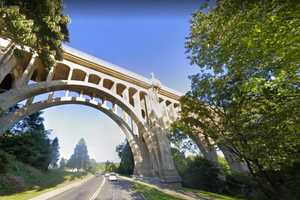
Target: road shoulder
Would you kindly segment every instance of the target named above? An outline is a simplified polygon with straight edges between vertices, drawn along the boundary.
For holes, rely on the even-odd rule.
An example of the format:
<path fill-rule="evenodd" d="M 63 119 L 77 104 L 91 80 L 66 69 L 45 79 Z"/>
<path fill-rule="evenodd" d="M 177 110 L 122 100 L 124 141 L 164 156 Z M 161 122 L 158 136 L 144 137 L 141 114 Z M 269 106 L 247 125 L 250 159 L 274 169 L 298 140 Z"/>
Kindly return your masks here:
<path fill-rule="evenodd" d="M 135 180 L 135 179 L 123 176 L 121 176 L 119 177 L 123 179 L 131 182 L 140 184 L 150 188 L 152 188 L 169 195 L 174 197 L 177 198 L 187 200 L 200 200 L 193 197 L 180 193 L 170 189 L 161 188 L 155 185 L 149 183 L 145 183 L 145 182 L 139 180 Z"/>
<path fill-rule="evenodd" d="M 62 193 L 68 190 L 81 185 L 85 183 L 94 177 L 94 175 L 90 175 L 85 178 L 81 180 L 76 181 L 56 189 L 52 190 L 48 192 L 46 192 L 36 197 L 29 199 L 32 200 L 46 200 Z"/>

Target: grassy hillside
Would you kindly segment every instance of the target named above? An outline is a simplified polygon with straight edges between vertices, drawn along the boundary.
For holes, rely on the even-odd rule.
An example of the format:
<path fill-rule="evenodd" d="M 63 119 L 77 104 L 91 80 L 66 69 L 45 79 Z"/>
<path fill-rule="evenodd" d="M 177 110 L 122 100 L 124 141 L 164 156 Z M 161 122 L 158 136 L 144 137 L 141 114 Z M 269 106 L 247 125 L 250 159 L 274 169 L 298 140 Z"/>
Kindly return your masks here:
<path fill-rule="evenodd" d="M 68 172 L 56 169 L 57 170 L 50 170 L 46 172 L 43 172 L 32 167 L 15 160 L 12 156 L 8 156 L 6 168 L 7 169 L 6 173 L 0 174 L 0 199 L 18 199 L 18 200 L 30 198 L 44 192 L 62 185 L 74 180 L 81 178 L 87 175 L 87 173 L 81 172 L 80 173 Z"/>

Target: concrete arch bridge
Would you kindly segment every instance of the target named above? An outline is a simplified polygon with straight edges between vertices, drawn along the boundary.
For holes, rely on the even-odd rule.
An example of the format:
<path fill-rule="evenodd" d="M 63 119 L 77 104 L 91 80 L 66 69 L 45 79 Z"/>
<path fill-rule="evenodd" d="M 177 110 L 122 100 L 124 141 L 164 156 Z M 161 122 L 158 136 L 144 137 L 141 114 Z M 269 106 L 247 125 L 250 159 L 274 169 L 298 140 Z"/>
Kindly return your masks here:
<path fill-rule="evenodd" d="M 9 41 L 0 38 L 0 135 L 24 117 L 40 110 L 55 106 L 67 104 L 78 104 L 92 107 L 101 111 L 109 116 L 121 129 L 127 138 L 134 156 L 135 167 L 134 174 L 159 178 L 168 183 L 176 183 L 181 181 L 172 158 L 168 136 L 170 124 L 179 117 L 180 106 L 179 99 L 182 94 L 163 85 L 153 76 L 149 79 L 102 60 L 78 51 L 69 47 L 64 47 L 64 59 L 57 62 L 55 66 L 48 70 L 44 67 L 38 57 L 27 49 L 23 49 L 24 56 L 17 59 L 13 53 L 13 47 Z M 204 153 L 208 158 L 215 154 L 215 150 L 212 151 L 202 144 Z M 231 157 L 228 162 L 237 169 L 242 166 Z M 25 102 L 22 107 L 13 111 L 9 109 L 21 102 Z"/>
<path fill-rule="evenodd" d="M 167 137 L 169 125 L 177 118 L 180 107 L 178 101 L 181 94 L 164 86 L 156 78 L 149 79 L 99 59 L 83 53 L 68 47 L 64 47 L 64 59 L 56 63 L 55 67 L 48 70 L 44 67 L 38 57 L 25 48 L 24 51 L 24 56 L 20 59 L 15 58 L 11 50 L 10 43 L 6 40 L 1 39 L 0 43 L 1 51 L 0 57 L 2 65 L 0 69 L 0 86 L 1 90 L 0 99 L 0 133 L 2 133 L 24 117 L 40 110 L 50 107 L 67 104 L 79 104 L 89 106 L 99 110 L 108 115 L 121 128 L 128 140 L 134 156 L 135 166 L 135 173 L 139 175 L 158 177 L 166 182 L 179 182 L 180 178 L 174 165 L 170 150 L 170 145 Z M 23 106 L 15 111 L 11 112 L 8 110 L 21 102 L 26 102 Z"/>

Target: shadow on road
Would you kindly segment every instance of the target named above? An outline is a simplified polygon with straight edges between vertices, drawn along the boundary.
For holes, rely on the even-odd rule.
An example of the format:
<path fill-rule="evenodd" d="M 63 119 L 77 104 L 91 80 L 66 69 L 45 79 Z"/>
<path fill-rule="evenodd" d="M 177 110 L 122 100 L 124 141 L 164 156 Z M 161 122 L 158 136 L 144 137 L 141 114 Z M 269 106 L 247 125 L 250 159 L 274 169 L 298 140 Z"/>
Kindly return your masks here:
<path fill-rule="evenodd" d="M 119 179 L 118 181 L 110 181 L 110 182 L 117 191 L 125 191 L 129 194 L 131 199 L 134 200 L 144 200 L 144 199 L 141 193 L 137 192 L 133 189 L 133 183 L 132 183 L 128 181 Z"/>

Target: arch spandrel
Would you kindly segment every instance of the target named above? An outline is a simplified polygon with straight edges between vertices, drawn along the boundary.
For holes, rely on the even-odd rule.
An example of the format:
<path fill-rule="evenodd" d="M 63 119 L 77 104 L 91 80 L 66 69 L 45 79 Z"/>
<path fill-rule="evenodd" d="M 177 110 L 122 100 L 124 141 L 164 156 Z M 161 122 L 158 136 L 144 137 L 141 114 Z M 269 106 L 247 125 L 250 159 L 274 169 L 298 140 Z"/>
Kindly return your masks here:
<path fill-rule="evenodd" d="M 42 82 L 36 83 L 29 85 L 27 85 L 19 89 L 12 89 L 6 92 L 0 96 L 0 103 L 2 111 L 6 110 L 15 105 L 19 102 L 31 97 L 50 91 L 65 90 L 86 91 L 86 93 L 95 93 L 99 96 L 104 96 L 120 106 L 124 110 L 135 120 L 137 124 L 143 125 L 144 121 L 141 115 L 136 114 L 134 111 L 134 107 L 127 102 L 117 94 L 106 88 L 90 83 L 80 81 L 66 80 L 56 80 L 49 82 Z"/>

